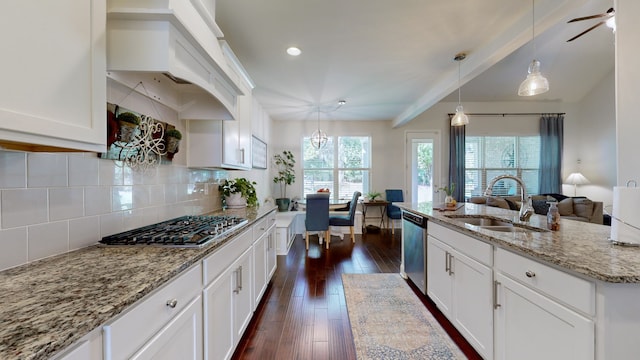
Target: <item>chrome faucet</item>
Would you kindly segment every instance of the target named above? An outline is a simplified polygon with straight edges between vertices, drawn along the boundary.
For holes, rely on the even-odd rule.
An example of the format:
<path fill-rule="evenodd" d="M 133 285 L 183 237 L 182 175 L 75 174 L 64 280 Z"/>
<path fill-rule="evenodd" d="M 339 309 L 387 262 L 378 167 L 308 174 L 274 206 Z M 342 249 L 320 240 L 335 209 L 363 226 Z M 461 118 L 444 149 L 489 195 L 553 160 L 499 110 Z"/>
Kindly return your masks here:
<path fill-rule="evenodd" d="M 494 177 L 489 183 L 483 195 L 486 196 L 492 196 L 492 189 L 496 182 L 500 180 L 507 179 L 511 179 L 515 181 L 520 185 L 521 189 L 521 204 L 519 213 L 519 217 L 520 221 L 524 222 L 528 222 L 530 218 L 534 212 L 532 205 L 530 201 L 531 199 L 526 196 L 525 184 L 523 180 L 513 175 L 504 174 Z"/>

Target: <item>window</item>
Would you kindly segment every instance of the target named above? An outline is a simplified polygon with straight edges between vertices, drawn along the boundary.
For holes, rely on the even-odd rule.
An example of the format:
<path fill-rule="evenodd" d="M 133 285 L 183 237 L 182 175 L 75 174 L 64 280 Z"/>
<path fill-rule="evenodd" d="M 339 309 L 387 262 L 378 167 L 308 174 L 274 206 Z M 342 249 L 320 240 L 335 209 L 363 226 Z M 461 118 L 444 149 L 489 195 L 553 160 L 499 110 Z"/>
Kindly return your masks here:
<path fill-rule="evenodd" d="M 359 191 L 364 194 L 369 191 L 370 173 L 371 143 L 370 137 L 362 136 L 345 136 L 341 137 L 329 137 L 326 146 L 319 150 L 312 147 L 308 137 L 304 137 L 302 146 L 303 152 L 303 194 L 305 195 L 317 192 L 321 188 L 329 188 L 333 199 L 350 199 L 355 191 Z"/>
<path fill-rule="evenodd" d="M 465 198 L 482 195 L 486 188 L 489 181 L 498 175 L 507 174 L 517 176 L 526 183 L 526 194 L 538 194 L 538 180 L 540 157 L 540 136 L 466 136 L 465 141 L 466 146 L 465 157 Z M 512 180 L 506 179 L 497 182 L 493 188 L 493 194 L 503 196 L 520 194 L 519 184 Z"/>

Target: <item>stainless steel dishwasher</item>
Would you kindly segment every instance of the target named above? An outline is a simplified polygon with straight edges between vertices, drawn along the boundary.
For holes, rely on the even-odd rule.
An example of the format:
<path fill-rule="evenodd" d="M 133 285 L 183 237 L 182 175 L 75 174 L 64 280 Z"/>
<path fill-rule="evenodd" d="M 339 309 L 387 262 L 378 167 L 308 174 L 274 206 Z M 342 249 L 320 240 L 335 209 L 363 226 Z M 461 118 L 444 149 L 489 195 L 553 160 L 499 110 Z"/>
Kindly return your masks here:
<path fill-rule="evenodd" d="M 420 215 L 405 211 L 403 211 L 402 216 L 403 261 L 404 267 L 404 271 L 407 277 L 425 294 L 427 290 L 426 265 L 427 218 Z"/>

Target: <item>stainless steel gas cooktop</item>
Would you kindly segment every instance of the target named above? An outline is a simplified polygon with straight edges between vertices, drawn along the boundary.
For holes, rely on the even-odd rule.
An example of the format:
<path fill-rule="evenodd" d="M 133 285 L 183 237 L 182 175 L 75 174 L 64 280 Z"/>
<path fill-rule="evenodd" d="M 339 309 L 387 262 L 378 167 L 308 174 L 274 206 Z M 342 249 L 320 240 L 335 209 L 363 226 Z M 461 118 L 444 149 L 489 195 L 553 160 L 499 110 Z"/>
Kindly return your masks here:
<path fill-rule="evenodd" d="M 173 219 L 124 232 L 108 236 L 102 238 L 101 243 L 109 245 L 149 245 L 183 247 L 202 247 L 212 242 L 219 240 L 248 223 L 246 219 L 234 216 L 185 216 Z"/>

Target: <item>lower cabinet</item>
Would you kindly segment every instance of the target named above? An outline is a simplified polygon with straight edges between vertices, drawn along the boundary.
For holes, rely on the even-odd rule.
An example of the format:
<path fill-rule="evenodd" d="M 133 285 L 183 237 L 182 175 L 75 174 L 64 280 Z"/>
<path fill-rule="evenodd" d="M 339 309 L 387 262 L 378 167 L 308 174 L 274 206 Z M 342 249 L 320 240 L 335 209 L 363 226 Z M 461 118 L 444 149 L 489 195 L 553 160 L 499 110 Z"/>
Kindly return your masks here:
<path fill-rule="evenodd" d="M 527 258 L 499 248 L 496 251 L 494 292 L 496 297 L 495 310 L 495 359 L 595 359 L 595 322 L 593 318 L 595 311 L 595 283 L 574 276 Z"/>
<path fill-rule="evenodd" d="M 230 359 L 235 348 L 251 318 L 253 311 L 251 304 L 251 250 L 247 249 L 233 264 L 208 286 L 204 290 L 204 305 L 205 359 Z"/>
<path fill-rule="evenodd" d="M 254 285 L 253 291 L 254 297 L 253 308 L 255 309 L 259 303 L 275 270 L 276 262 L 275 236 L 276 220 L 275 210 L 253 226 L 253 231 L 254 241 L 253 245 L 254 271 L 254 277 L 253 275 Z"/>
<path fill-rule="evenodd" d="M 176 358 L 187 359 L 202 359 L 202 305 L 200 294 L 202 287 L 202 267 L 199 265 L 193 266 L 184 273 L 161 288 L 147 296 L 133 307 L 127 310 L 103 327 L 103 339 L 104 359 L 109 360 L 136 358 L 141 359 L 153 358 L 164 359 L 169 354 L 182 354 Z"/>
<path fill-rule="evenodd" d="M 484 358 L 491 359 L 493 355 L 493 316 L 491 287 L 492 279 L 492 269 L 457 250 L 432 236 L 428 236 L 427 245 L 427 293 L 437 306 L 467 340 Z"/>
<path fill-rule="evenodd" d="M 202 300 L 201 296 L 197 296 L 184 310 L 177 315 L 135 354 L 130 359 L 152 359 L 157 360 L 190 359 L 195 360 L 203 358 L 202 334 Z"/>

